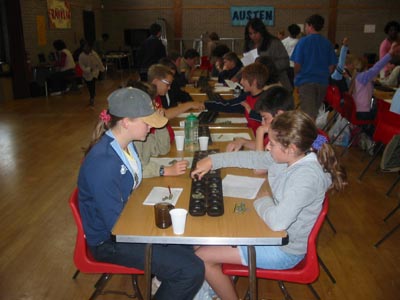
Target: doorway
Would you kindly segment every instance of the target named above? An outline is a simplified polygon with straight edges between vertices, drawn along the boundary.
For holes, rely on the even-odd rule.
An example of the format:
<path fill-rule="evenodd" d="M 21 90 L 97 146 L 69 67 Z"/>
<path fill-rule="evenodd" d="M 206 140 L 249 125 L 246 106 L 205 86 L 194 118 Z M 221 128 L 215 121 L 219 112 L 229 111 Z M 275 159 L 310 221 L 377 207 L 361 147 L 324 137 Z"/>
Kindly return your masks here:
<path fill-rule="evenodd" d="M 96 39 L 95 20 L 95 16 L 93 11 L 85 11 L 84 9 L 83 14 L 83 19 L 84 33 L 84 37 L 86 41 L 92 44 L 94 43 Z"/>

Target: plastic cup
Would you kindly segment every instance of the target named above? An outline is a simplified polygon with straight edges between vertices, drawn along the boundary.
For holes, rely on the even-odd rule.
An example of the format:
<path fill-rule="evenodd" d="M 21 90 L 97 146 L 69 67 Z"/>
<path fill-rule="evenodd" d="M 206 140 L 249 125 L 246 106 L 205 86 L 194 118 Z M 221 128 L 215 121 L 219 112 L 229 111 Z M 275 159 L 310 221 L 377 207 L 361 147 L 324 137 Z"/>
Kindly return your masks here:
<path fill-rule="evenodd" d="M 202 136 L 200 137 L 199 138 L 200 150 L 202 151 L 206 151 L 208 149 L 208 145 L 209 137 L 207 136 Z"/>
<path fill-rule="evenodd" d="M 183 151 L 184 149 L 184 144 L 185 136 L 184 138 L 184 133 L 183 131 L 181 132 L 175 132 L 175 142 L 177 151 Z"/>
<path fill-rule="evenodd" d="M 187 214 L 187 210 L 182 208 L 176 208 L 169 211 L 169 212 L 171 216 L 173 230 L 174 234 L 175 234 L 179 235 L 184 233 Z"/>

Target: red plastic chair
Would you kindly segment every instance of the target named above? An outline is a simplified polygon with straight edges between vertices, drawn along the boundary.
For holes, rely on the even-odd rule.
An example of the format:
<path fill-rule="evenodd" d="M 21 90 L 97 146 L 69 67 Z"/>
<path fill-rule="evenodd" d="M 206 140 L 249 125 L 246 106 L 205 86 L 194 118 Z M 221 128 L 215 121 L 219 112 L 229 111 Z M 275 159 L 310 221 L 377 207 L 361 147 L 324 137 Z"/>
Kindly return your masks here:
<path fill-rule="evenodd" d="M 338 87 L 334 85 L 328 85 L 325 97 L 325 101 L 324 101 L 334 112 L 333 114 L 327 122 L 323 129 L 326 130 L 330 128 L 333 124 L 339 114 L 341 113 L 342 109 L 341 102 L 342 96 L 340 91 Z"/>
<path fill-rule="evenodd" d="M 341 102 L 342 96 L 340 91 L 338 87 L 334 85 L 329 85 L 327 88 L 327 90 L 325 98 L 325 102 L 333 108 L 336 112 L 341 113 L 342 109 Z"/>
<path fill-rule="evenodd" d="M 76 187 L 69 200 L 69 204 L 71 208 L 77 227 L 77 232 L 76 243 L 74 253 L 74 262 L 77 269 L 73 277 L 75 280 L 80 272 L 89 273 L 102 274 L 95 285 L 95 290 L 89 299 L 91 300 L 95 299 L 98 295 L 113 293 L 125 295 L 131 298 L 136 298 L 143 300 L 143 298 L 138 285 L 137 279 L 137 275 L 143 275 L 144 271 L 133 268 L 130 268 L 118 265 L 96 261 L 93 257 L 88 249 L 81 220 L 78 203 L 78 190 Z M 132 283 L 134 294 L 130 295 L 124 292 L 112 291 L 105 291 L 103 290 L 107 282 L 112 276 L 112 274 L 128 274 L 132 275 Z"/>
<path fill-rule="evenodd" d="M 311 284 L 316 281 L 319 275 L 319 262 L 317 252 L 317 247 L 316 243 L 317 237 L 328 211 L 329 201 L 328 196 L 326 195 L 320 215 L 319 215 L 309 236 L 307 248 L 307 253 L 304 259 L 297 265 L 294 268 L 286 270 L 278 270 L 256 269 L 256 278 L 275 280 L 277 280 L 286 300 L 291 298 L 283 282 L 290 282 L 294 283 L 307 284 L 310 289 L 316 298 L 321 299 Z M 247 266 L 231 264 L 223 264 L 222 269 L 224 274 L 231 276 L 237 276 L 242 277 L 249 276 L 249 271 Z"/>
<path fill-rule="evenodd" d="M 375 132 L 374 131 L 373 139 L 378 145 L 375 151 L 373 156 L 367 165 L 364 169 L 360 174 L 358 178 L 361 181 L 367 171 L 379 155 L 382 149 L 392 140 L 393 136 L 400 134 L 400 115 L 384 109 L 384 107 L 378 107 L 378 111 L 377 116 Z M 388 195 L 391 193 L 389 192 L 386 194 Z"/>
<path fill-rule="evenodd" d="M 338 135 L 338 136 L 351 124 L 356 126 L 359 127 L 363 125 L 374 125 L 376 121 L 374 120 L 362 120 L 358 119 L 356 113 L 357 115 L 356 106 L 353 97 L 348 93 L 344 93 L 343 100 L 344 98 L 344 102 L 342 110 L 340 114 L 341 114 L 343 118 L 347 119 L 348 123 L 343 127 Z M 358 137 L 362 132 L 362 130 L 358 130 L 358 132 L 352 136 L 349 143 L 347 147 L 346 146 L 341 154 L 341 156 L 345 154 L 347 150 L 351 147 L 353 143 Z M 334 143 L 335 139 L 331 142 Z"/>
<path fill-rule="evenodd" d="M 201 58 L 200 69 L 202 70 L 206 70 L 211 71 L 212 69 L 212 65 L 207 56 L 202 56 Z"/>

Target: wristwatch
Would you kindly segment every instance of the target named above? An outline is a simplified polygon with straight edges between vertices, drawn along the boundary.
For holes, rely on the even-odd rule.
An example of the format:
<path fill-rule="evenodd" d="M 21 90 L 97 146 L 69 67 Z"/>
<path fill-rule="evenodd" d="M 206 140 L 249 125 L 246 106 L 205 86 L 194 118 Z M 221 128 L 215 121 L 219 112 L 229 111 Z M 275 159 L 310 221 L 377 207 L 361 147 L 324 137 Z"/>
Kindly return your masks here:
<path fill-rule="evenodd" d="M 159 176 L 164 176 L 164 170 L 165 172 L 164 168 L 164 167 L 165 166 L 161 165 L 159 171 Z"/>

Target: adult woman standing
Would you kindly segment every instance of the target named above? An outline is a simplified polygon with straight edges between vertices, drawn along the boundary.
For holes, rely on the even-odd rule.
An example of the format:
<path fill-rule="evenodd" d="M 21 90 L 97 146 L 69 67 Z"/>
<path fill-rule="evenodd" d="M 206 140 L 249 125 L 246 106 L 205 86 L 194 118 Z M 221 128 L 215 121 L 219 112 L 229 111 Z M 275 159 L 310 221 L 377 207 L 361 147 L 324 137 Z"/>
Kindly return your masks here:
<path fill-rule="evenodd" d="M 287 75 L 287 71 L 290 65 L 289 62 L 289 58 L 286 50 L 281 41 L 276 37 L 269 33 L 261 19 L 257 18 L 249 20 L 245 28 L 245 39 L 244 52 L 247 52 L 256 49 L 258 50 L 258 55 L 263 56 L 267 56 L 272 58 L 279 72 L 279 80 L 285 88 L 292 92 L 292 86 Z"/>
<path fill-rule="evenodd" d="M 379 50 L 379 59 L 381 59 L 388 53 L 391 48 L 392 43 L 396 41 L 400 38 L 399 34 L 400 32 L 400 24 L 396 21 L 390 21 L 385 25 L 384 30 L 385 34 L 388 36 L 381 42 Z M 388 63 L 382 71 L 381 77 L 384 78 L 388 76 L 393 68 L 394 68 L 394 64 Z"/>

